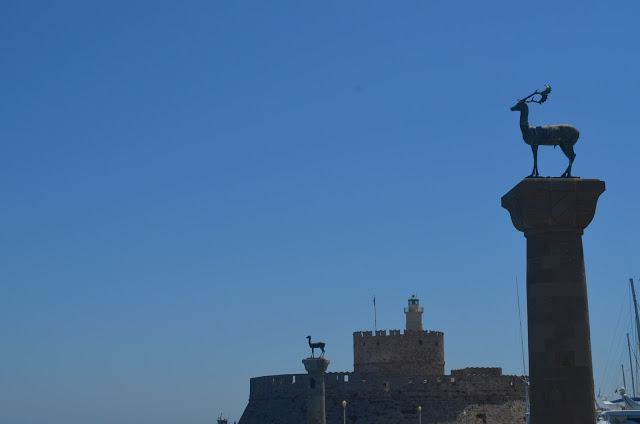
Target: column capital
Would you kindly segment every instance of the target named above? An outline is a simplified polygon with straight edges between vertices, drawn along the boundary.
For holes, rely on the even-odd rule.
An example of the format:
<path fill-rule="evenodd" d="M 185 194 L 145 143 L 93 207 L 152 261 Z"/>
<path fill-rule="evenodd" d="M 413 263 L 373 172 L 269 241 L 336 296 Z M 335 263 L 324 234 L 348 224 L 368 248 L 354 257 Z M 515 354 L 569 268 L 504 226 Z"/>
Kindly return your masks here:
<path fill-rule="evenodd" d="M 502 206 L 509 211 L 513 225 L 520 231 L 525 232 L 525 236 L 538 232 L 569 231 L 582 233 L 592 220 L 594 216 L 598 198 L 605 190 L 605 182 L 595 179 L 565 178 L 525 178 L 500 199 Z"/>
<path fill-rule="evenodd" d="M 313 374 L 324 373 L 327 369 L 330 362 L 328 359 L 322 358 L 308 358 L 302 360 L 306 370 L 309 374 Z"/>

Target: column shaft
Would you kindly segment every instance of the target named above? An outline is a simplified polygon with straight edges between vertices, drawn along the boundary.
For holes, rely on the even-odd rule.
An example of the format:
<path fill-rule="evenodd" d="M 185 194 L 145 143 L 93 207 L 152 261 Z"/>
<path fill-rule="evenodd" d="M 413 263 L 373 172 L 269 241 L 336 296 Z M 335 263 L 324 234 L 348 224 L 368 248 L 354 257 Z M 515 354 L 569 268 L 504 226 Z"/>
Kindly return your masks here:
<path fill-rule="evenodd" d="M 526 178 L 502 198 L 502 206 L 508 210 L 513 224 L 527 239 L 527 299 L 531 424 L 595 423 L 596 419 L 587 292 L 582 241 L 582 233 L 594 217 L 598 198 L 605 189 L 604 181 L 570 178 Z"/>
<path fill-rule="evenodd" d="M 307 415 L 307 424 L 326 424 L 325 399 L 325 384 L 324 380 L 325 372 L 330 362 L 329 360 L 322 358 L 308 358 L 302 361 L 308 373 L 308 392 Z"/>
<path fill-rule="evenodd" d="M 525 232 L 527 239 L 527 295 L 529 356 L 531 391 L 531 423 L 595 423 L 594 394 L 587 292 L 581 235 L 582 231 Z"/>

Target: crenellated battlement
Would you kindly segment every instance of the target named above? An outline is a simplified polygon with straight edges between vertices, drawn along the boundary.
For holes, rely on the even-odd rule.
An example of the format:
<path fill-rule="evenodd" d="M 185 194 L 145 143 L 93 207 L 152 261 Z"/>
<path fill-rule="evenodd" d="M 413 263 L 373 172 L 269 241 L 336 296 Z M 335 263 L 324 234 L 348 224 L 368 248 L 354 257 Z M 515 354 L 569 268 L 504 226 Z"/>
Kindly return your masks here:
<path fill-rule="evenodd" d="M 329 372 L 325 374 L 326 397 L 346 397 L 352 395 L 378 397 L 384 394 L 402 396 L 435 399 L 447 399 L 453 397 L 475 402 L 511 399 L 518 400 L 524 399 L 524 380 L 521 376 L 505 375 L 459 374 L 443 375 L 385 376 L 369 373 L 343 372 Z M 304 399 L 307 394 L 308 374 L 285 374 L 252 378 L 250 382 L 250 400 L 281 399 Z M 496 368 L 483 368 L 488 371 Z"/>
<path fill-rule="evenodd" d="M 482 375 L 486 376 L 488 375 L 495 376 L 502 376 L 502 367 L 468 367 L 461 369 L 451 370 L 451 376 Z"/>
<path fill-rule="evenodd" d="M 374 337 L 385 337 L 400 336 L 420 334 L 426 337 L 430 335 L 435 336 L 444 336 L 443 332 L 431 330 L 416 331 L 388 330 L 377 330 L 374 336 L 373 331 L 357 331 L 353 333 L 354 338 L 359 337 L 365 338 Z"/>

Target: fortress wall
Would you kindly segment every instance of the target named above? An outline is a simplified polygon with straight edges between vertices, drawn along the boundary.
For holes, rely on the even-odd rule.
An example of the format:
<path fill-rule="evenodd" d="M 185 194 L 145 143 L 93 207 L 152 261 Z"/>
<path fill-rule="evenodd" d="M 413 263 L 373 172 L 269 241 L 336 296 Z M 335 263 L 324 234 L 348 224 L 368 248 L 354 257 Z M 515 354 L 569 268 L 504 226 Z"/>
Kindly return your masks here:
<path fill-rule="evenodd" d="M 465 375 L 389 376 L 356 372 L 352 373 L 325 373 L 325 389 L 328 396 L 352 396 L 368 398 L 391 396 L 406 396 L 418 398 L 448 399 L 452 398 L 479 401 L 513 399 L 524 399 L 524 383 L 522 377 L 507 375 L 483 375 L 479 374 Z M 250 384 L 250 400 L 281 399 L 288 399 L 307 395 L 308 374 L 287 374 L 252 378 Z"/>
<path fill-rule="evenodd" d="M 327 422 L 340 422 L 342 415 L 341 401 L 347 400 L 347 419 L 352 423 L 382 424 L 391 422 L 405 424 L 416 422 L 418 405 L 423 407 L 423 421 L 431 423 L 483 423 L 508 424 L 523 421 L 525 411 L 523 378 L 516 376 L 490 376 L 477 374 L 456 376 L 434 375 L 410 377 L 402 376 L 381 376 L 373 374 L 351 373 L 326 373 L 325 379 Z M 307 374 L 287 375 L 258 377 L 251 379 L 251 394 L 248 406 L 241 419 L 240 424 L 298 424 L 305 421 L 307 396 Z"/>
<path fill-rule="evenodd" d="M 259 399 L 250 399 L 250 400 L 239 421 L 240 424 L 297 424 L 306 423 L 307 412 L 307 400 L 306 395 L 289 398 Z"/>
<path fill-rule="evenodd" d="M 371 398 L 390 397 L 405 397 L 421 399 L 427 398 L 434 399 L 459 399 L 467 401 L 485 401 L 524 400 L 525 387 L 523 379 L 518 376 L 503 376 L 469 375 L 453 377 L 449 375 L 407 376 L 382 376 L 374 374 L 345 373 L 349 380 L 333 379 L 329 372 L 325 379 L 325 384 L 327 396 L 332 394 L 346 396 L 354 395 L 358 397 Z"/>
<path fill-rule="evenodd" d="M 433 399 L 413 399 L 389 397 L 387 398 L 354 400 L 350 402 L 347 397 L 346 422 L 354 424 L 414 424 L 418 422 L 418 406 L 422 406 L 421 422 L 431 424 L 504 424 L 525 423 L 525 401 L 482 402 L 472 403 L 462 400 L 453 398 L 445 400 Z M 340 423 L 342 418 L 341 398 L 326 398 L 326 409 L 327 423 Z M 276 424 L 277 420 L 269 423 L 264 422 L 260 424 Z M 305 422 L 303 418 L 300 422 Z"/>
<path fill-rule="evenodd" d="M 263 376 L 250 379 L 250 399 L 260 400 L 282 398 L 289 398 L 307 394 L 308 374 L 286 374 L 282 375 Z"/>
<path fill-rule="evenodd" d="M 353 336 L 354 350 L 354 372 L 371 373 L 378 373 L 386 375 L 439 375 L 444 374 L 444 333 L 436 331 L 405 331 L 403 335 L 400 330 L 390 330 L 388 335 L 385 330 L 379 330 L 374 337 L 371 331 L 354 332 Z"/>

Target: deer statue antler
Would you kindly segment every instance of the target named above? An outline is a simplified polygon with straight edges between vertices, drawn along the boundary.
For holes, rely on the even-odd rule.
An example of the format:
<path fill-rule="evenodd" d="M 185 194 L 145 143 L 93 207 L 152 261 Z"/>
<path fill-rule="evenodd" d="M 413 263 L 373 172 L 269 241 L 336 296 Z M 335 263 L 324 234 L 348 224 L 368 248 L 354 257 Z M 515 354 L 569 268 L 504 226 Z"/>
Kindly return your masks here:
<path fill-rule="evenodd" d="M 551 91 L 551 86 L 547 85 L 546 85 L 544 90 L 540 91 L 536 91 L 528 96 L 522 99 L 517 100 L 520 102 L 524 102 L 529 103 L 533 102 L 541 104 L 545 102 L 547 100 L 548 96 L 548 95 Z M 540 95 L 541 96 L 540 100 L 533 100 L 535 99 L 527 100 L 536 95 Z"/>

